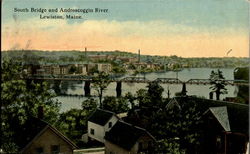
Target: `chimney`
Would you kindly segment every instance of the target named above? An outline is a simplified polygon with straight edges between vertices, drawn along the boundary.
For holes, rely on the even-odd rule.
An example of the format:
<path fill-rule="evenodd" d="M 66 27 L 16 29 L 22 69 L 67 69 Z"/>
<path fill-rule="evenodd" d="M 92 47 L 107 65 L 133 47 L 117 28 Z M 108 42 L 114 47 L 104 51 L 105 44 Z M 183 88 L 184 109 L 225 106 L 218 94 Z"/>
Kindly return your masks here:
<path fill-rule="evenodd" d="M 43 106 L 38 106 L 38 119 L 43 119 L 44 115 Z"/>

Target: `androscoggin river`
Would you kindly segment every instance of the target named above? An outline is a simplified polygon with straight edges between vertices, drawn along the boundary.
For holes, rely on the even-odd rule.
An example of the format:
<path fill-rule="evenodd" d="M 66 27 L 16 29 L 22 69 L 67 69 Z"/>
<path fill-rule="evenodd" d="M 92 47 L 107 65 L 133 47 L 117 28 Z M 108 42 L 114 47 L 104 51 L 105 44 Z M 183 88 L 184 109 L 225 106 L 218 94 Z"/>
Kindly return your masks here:
<path fill-rule="evenodd" d="M 212 70 L 216 70 L 218 69 L 206 68 L 193 68 L 189 69 L 184 69 L 178 72 L 178 75 L 175 71 L 170 71 L 162 73 L 149 73 L 145 75 L 146 79 L 153 80 L 157 78 L 174 78 L 178 77 L 181 81 L 187 81 L 190 79 L 208 79 Z M 62 102 L 61 112 L 64 112 L 73 108 L 81 108 L 81 104 L 87 97 L 69 96 L 59 96 L 55 98 Z M 211 85 L 193 85 L 187 84 L 186 87 L 188 95 L 194 95 L 204 97 L 208 99 Z M 122 83 L 122 95 L 124 95 L 128 92 L 135 94 L 137 90 L 142 89 L 146 89 L 147 83 Z M 83 85 L 84 87 L 84 82 L 70 82 L 69 88 L 67 88 L 67 94 L 76 94 L 80 95 L 84 94 Z M 176 92 L 180 92 L 182 88 L 182 84 L 160 84 L 164 89 L 163 96 L 167 98 L 167 89 L 171 90 L 170 91 L 170 97 L 174 97 Z M 234 68 L 220 68 L 226 80 L 234 80 Z M 228 90 L 228 94 L 222 95 L 221 98 L 222 99 L 226 97 L 233 97 L 237 95 L 237 86 L 225 86 Z M 106 91 L 104 92 L 104 96 L 116 96 L 116 83 L 111 83 L 108 87 Z M 92 87 L 91 91 L 91 95 L 97 95 L 96 91 Z M 144 75 L 136 75 L 142 77 Z M 128 76 L 130 75 L 125 75 Z"/>

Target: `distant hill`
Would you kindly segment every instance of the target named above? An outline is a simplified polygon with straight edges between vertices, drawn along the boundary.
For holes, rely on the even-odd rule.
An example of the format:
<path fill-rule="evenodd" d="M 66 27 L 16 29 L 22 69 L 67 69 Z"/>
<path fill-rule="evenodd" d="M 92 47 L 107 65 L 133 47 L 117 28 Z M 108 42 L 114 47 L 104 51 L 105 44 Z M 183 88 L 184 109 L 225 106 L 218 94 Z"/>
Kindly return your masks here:
<path fill-rule="evenodd" d="M 77 63 L 81 62 L 85 62 L 88 60 L 88 56 L 109 55 L 120 57 L 137 58 L 138 56 L 137 54 L 123 51 L 80 51 L 72 50 L 74 51 L 50 51 L 28 50 L 15 50 L 13 51 L 2 51 L 2 59 L 9 58 L 24 62 L 28 62 L 33 63 L 33 62 L 40 63 L 58 63 L 73 62 Z M 199 58 L 184 58 L 173 55 L 174 56 L 158 56 L 144 55 L 140 55 L 140 61 L 143 62 L 151 63 L 170 64 L 174 63 L 188 68 L 202 67 L 219 68 L 229 68 L 244 67 L 248 67 L 249 59 L 247 58 L 225 57 L 223 58 L 212 57 L 204 58 L 205 57 Z"/>

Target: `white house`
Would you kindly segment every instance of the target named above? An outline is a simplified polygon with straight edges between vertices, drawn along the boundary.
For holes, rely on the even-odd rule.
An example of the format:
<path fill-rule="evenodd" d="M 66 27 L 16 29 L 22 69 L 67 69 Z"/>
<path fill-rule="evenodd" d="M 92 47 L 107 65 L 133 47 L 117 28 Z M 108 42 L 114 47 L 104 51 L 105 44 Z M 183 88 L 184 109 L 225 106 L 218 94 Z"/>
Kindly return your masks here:
<path fill-rule="evenodd" d="M 89 137 L 98 141 L 104 143 L 104 139 L 105 133 L 109 131 L 116 123 L 119 119 L 119 117 L 114 113 L 110 111 L 99 109 L 98 109 L 89 117 L 88 122 L 88 137 Z"/>

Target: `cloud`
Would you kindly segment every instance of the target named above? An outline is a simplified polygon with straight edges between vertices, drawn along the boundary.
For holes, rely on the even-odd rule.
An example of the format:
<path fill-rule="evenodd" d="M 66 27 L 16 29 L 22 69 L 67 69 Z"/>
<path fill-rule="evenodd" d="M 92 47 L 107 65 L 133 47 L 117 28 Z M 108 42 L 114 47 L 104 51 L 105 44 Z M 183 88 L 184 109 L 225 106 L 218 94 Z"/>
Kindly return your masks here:
<path fill-rule="evenodd" d="M 27 47 L 27 42 L 32 42 L 32 46 L 29 45 L 29 48 L 45 50 L 84 50 L 84 46 L 88 46 L 90 50 L 117 50 L 135 52 L 140 48 L 143 54 L 172 55 L 177 55 L 185 57 L 190 57 L 225 56 L 225 52 L 232 48 L 235 52 L 231 56 L 248 56 L 248 37 L 244 34 L 244 30 L 224 29 L 206 29 L 190 27 L 182 25 L 172 24 L 165 21 L 158 20 L 145 22 L 139 21 L 124 21 L 92 20 L 85 20 L 79 23 L 68 23 L 67 20 L 41 20 L 36 18 L 32 18 L 19 23 L 18 27 L 15 26 L 14 21 L 12 21 L 3 25 L 2 46 L 4 50 L 13 49 L 13 47 L 23 48 Z M 18 30 L 18 34 L 14 33 Z"/>

